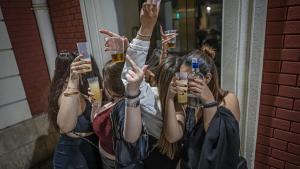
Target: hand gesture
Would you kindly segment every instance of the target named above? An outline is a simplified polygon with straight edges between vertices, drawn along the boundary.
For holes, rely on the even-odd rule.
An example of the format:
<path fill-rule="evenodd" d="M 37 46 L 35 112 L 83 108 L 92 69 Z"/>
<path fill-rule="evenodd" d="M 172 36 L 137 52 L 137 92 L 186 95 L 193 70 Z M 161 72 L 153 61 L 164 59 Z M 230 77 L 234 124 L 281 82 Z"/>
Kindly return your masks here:
<path fill-rule="evenodd" d="M 142 83 L 144 76 L 144 75 L 147 70 L 147 65 L 144 65 L 143 68 L 138 67 L 138 65 L 129 57 L 131 56 L 126 55 L 126 58 L 130 65 L 132 69 L 133 70 L 128 70 L 127 75 L 126 73 L 126 78 L 128 82 L 126 89 L 127 95 L 131 96 L 135 96 L 138 95 L 139 91 L 140 84 Z"/>
<path fill-rule="evenodd" d="M 140 16 L 141 28 L 139 32 L 143 35 L 146 36 L 151 36 L 153 29 L 157 21 L 158 15 L 159 15 L 160 5 L 161 0 L 147 0 L 147 2 L 143 3 L 142 10 L 141 8 Z"/>
<path fill-rule="evenodd" d="M 191 82 L 189 82 L 188 88 L 191 93 L 200 98 L 204 103 L 208 103 L 209 102 L 214 101 L 214 97 L 211 91 L 203 79 L 197 78 L 196 78 Z"/>
<path fill-rule="evenodd" d="M 127 38 L 123 36 L 121 36 L 115 33 L 105 29 L 100 29 L 99 32 L 103 34 L 108 36 L 108 38 L 105 38 L 105 51 L 118 50 L 123 50 L 121 49 L 117 49 L 118 47 L 114 44 L 118 43 L 117 44 L 121 44 L 123 43 L 124 50 L 128 48 L 129 44 L 129 42 Z M 122 45 L 118 45 L 120 46 Z"/>
<path fill-rule="evenodd" d="M 79 80 L 79 78 L 81 74 L 86 74 L 84 73 L 90 72 L 90 66 L 91 62 L 89 61 L 85 61 L 80 59 L 84 57 L 80 54 L 80 55 L 76 57 L 73 61 L 70 66 L 70 80 L 74 81 L 75 80 Z"/>

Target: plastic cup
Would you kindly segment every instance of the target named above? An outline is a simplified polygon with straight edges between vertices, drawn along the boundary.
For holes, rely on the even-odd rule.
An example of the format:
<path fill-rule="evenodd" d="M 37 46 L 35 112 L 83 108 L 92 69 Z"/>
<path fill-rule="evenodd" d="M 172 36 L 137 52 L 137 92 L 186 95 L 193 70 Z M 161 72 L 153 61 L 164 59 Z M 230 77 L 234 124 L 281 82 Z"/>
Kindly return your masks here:
<path fill-rule="evenodd" d="M 79 54 L 80 54 L 84 57 L 80 60 L 83 60 L 87 62 L 84 65 L 87 67 L 88 71 L 92 71 L 91 56 L 91 48 L 89 44 L 90 43 L 84 42 L 79 42 L 77 43 L 77 47 Z"/>
<path fill-rule="evenodd" d="M 178 72 L 177 71 L 176 76 L 178 79 L 178 83 L 180 83 L 182 87 L 179 88 L 186 90 L 182 93 L 184 94 L 181 93 L 177 94 L 177 99 L 178 103 L 182 104 L 186 104 L 188 101 L 187 93 L 188 87 L 187 88 L 188 80 L 188 76 L 187 72 Z"/>
<path fill-rule="evenodd" d="M 176 35 L 175 37 L 171 39 L 168 43 L 168 48 L 176 48 Z M 164 32 L 166 33 L 164 34 L 168 35 L 172 34 L 176 34 L 177 30 L 168 30 Z"/>
<path fill-rule="evenodd" d="M 94 95 L 93 97 L 94 101 L 99 103 L 100 101 L 101 103 L 102 97 L 102 93 L 101 93 L 99 84 L 98 77 L 89 77 L 91 78 L 87 78 L 89 86 L 91 90 L 91 91 Z"/>
<path fill-rule="evenodd" d="M 125 62 L 124 45 L 124 40 L 118 37 L 111 37 L 107 39 L 108 42 L 110 47 L 109 51 L 111 55 L 112 59 L 112 62 L 116 62 L 114 63 L 121 62 Z"/>

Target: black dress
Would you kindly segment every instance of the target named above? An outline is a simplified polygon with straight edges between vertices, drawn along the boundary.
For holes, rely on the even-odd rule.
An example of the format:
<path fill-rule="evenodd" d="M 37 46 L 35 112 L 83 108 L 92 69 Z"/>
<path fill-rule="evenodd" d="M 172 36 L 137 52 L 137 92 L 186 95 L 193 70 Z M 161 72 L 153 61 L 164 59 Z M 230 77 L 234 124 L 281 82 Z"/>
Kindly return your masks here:
<path fill-rule="evenodd" d="M 238 164 L 239 156 L 240 141 L 239 136 L 239 125 L 237 121 L 230 110 L 223 106 L 220 106 L 217 111 L 211 122 L 207 132 L 205 132 L 204 127 L 203 119 L 200 119 L 198 123 L 193 126 L 194 123 L 192 122 L 191 118 L 187 118 L 186 129 L 185 135 L 183 141 L 183 146 L 181 154 L 181 163 L 180 165 L 181 169 L 236 169 Z M 187 109 L 187 114 L 189 117 L 193 116 L 194 109 Z"/>

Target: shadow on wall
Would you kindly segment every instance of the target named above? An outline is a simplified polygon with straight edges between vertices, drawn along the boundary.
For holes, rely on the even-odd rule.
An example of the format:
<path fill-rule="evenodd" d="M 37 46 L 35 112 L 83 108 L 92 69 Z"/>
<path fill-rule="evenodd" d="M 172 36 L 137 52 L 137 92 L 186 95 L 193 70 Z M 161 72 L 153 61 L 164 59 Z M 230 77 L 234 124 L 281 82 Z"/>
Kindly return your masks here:
<path fill-rule="evenodd" d="M 30 165 L 30 169 L 53 169 L 52 160 L 53 155 L 55 147 L 58 141 L 58 137 L 59 135 L 58 133 L 50 123 L 48 129 L 48 133 L 40 136 L 36 139 L 32 157 Z"/>

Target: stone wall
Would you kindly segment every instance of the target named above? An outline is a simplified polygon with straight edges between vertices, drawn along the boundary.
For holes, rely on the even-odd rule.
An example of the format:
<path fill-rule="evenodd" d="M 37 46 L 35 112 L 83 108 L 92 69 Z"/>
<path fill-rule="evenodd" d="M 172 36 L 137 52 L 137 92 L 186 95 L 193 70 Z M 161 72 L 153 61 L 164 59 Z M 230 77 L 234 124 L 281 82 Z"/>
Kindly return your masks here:
<path fill-rule="evenodd" d="M 4 129 L 0 130 L 0 169 L 25 169 L 32 168 L 36 169 L 45 168 L 51 168 L 51 162 L 52 156 L 55 146 L 57 143 L 58 134 L 55 129 L 49 124 L 46 113 L 29 120 L 27 120 L 14 126 Z"/>

